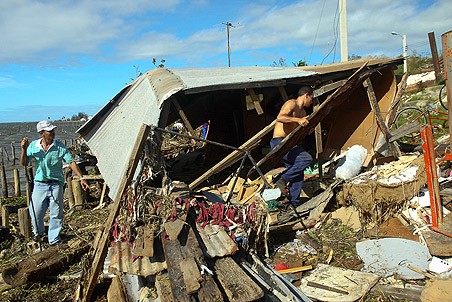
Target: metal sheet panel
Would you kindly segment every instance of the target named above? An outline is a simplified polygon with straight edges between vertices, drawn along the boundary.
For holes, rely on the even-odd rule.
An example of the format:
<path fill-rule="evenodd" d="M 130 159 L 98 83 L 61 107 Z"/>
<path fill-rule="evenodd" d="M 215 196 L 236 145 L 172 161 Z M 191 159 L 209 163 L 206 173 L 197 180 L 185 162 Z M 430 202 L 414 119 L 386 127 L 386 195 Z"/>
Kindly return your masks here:
<path fill-rule="evenodd" d="M 125 175 L 127 166 L 141 126 L 143 123 L 148 125 L 155 124 L 158 120 L 160 113 L 160 105 L 157 101 L 150 85 L 144 76 L 110 113 L 103 121 L 101 126 L 92 135 L 87 142 L 88 145 L 97 158 L 99 169 L 109 187 L 110 191 L 109 195 L 112 199 L 116 198 L 121 181 Z"/>

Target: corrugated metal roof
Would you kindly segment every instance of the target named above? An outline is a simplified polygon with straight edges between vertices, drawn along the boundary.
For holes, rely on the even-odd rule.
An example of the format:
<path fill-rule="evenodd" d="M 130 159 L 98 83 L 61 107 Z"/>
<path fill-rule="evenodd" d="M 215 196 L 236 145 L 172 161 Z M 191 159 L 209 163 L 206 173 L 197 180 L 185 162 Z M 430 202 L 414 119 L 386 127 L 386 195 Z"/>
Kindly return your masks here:
<path fill-rule="evenodd" d="M 319 75 L 318 71 L 325 74 L 334 72 L 349 71 L 362 65 L 358 60 L 348 63 L 319 67 L 248 67 L 226 68 L 184 69 L 174 69 L 158 68 L 145 73 L 130 84 L 130 88 L 125 88 L 90 120 L 77 131 L 85 140 L 97 159 L 99 169 L 110 189 L 109 195 L 113 200 L 117 197 L 119 186 L 125 174 L 128 163 L 142 123 L 149 125 L 158 125 L 162 104 L 173 95 L 180 91 L 188 92 L 201 88 L 216 90 L 224 88 L 232 89 L 249 85 L 249 87 L 259 84 L 263 87 L 270 82 L 278 80 L 283 81 L 293 79 L 299 79 Z M 378 64 L 398 64 L 400 60 L 374 60 L 369 63 L 370 66 Z"/>

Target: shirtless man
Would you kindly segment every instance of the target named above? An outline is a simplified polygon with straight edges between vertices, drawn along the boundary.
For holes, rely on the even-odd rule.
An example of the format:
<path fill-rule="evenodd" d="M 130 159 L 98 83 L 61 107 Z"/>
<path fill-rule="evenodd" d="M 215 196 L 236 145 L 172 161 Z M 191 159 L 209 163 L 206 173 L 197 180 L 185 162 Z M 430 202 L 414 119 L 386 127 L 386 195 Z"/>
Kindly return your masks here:
<path fill-rule="evenodd" d="M 313 89 L 308 86 L 303 86 L 299 89 L 297 98 L 287 100 L 281 109 L 277 117 L 272 139 L 270 143 L 271 148 L 274 148 L 299 125 L 304 126 L 308 125 L 307 114 L 305 109 L 311 106 L 313 102 Z M 304 178 L 304 171 L 310 164 L 312 160 L 312 156 L 299 145 L 295 145 L 289 152 L 282 157 L 282 161 L 286 169 L 275 183 L 278 188 L 286 195 L 287 185 L 288 183 L 288 196 L 289 200 L 294 206 L 298 206 Z"/>

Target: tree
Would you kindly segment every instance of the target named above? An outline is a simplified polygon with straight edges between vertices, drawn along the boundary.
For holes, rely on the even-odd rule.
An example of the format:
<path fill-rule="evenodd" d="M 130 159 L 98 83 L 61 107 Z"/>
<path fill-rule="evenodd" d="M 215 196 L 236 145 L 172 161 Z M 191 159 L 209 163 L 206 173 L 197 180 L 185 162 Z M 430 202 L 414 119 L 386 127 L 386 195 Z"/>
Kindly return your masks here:
<path fill-rule="evenodd" d="M 154 57 L 152 60 L 152 62 L 156 68 L 164 68 L 165 59 L 161 59 L 159 64 L 157 66 L 157 61 Z"/>
<path fill-rule="evenodd" d="M 77 114 L 72 115 L 71 121 L 78 121 L 83 119 L 87 120 L 89 116 L 85 113 L 84 112 L 80 112 Z"/>
<path fill-rule="evenodd" d="M 298 63 L 296 63 L 292 62 L 292 64 L 296 67 L 308 66 L 306 61 L 304 60 L 299 60 Z"/>
<path fill-rule="evenodd" d="M 278 62 L 274 61 L 273 62 L 270 66 L 273 67 L 287 67 L 287 63 L 286 63 L 285 59 L 281 58 L 279 58 Z"/>

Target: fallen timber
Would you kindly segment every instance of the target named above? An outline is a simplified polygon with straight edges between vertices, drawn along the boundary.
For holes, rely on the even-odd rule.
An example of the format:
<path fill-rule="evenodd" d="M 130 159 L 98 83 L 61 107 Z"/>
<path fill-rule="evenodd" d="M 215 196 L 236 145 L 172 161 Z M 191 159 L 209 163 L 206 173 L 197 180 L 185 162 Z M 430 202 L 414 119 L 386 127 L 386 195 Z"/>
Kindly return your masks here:
<path fill-rule="evenodd" d="M 67 265 L 71 263 L 89 250 L 89 245 L 79 240 L 74 240 L 67 244 L 52 246 L 38 253 L 31 255 L 20 262 L 4 269 L 2 273 L 2 276 L 5 282 L 14 287 L 23 285 L 29 282 L 40 280 L 45 277 L 51 275 L 59 270 L 63 269 Z"/>

